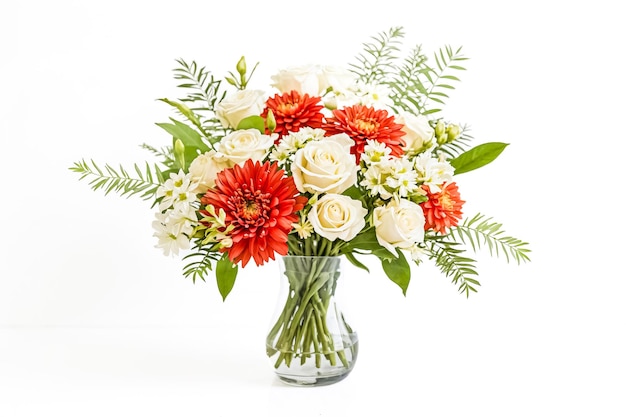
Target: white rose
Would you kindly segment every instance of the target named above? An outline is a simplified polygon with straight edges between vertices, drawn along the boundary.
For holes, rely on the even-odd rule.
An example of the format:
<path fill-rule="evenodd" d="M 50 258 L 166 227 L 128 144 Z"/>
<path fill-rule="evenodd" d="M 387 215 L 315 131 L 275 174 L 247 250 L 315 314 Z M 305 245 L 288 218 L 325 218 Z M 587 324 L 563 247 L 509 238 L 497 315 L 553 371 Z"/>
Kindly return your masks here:
<path fill-rule="evenodd" d="M 350 147 L 355 143 L 345 134 L 338 134 L 319 140 L 310 141 L 295 153 L 294 160 L 291 167 L 295 185 L 300 192 L 321 193 L 341 193 L 357 182 L 357 167 L 355 156 L 350 153 Z"/>
<path fill-rule="evenodd" d="M 385 206 L 375 208 L 373 214 L 373 218 L 377 239 L 379 243 L 393 254 L 397 253 L 395 248 L 406 249 L 411 249 L 415 244 L 423 241 L 424 237 L 424 231 L 425 219 L 422 208 L 417 204 L 409 200 L 402 199 L 400 200 L 392 200 Z"/>
<path fill-rule="evenodd" d="M 396 122 L 404 125 L 403 130 L 405 134 L 404 138 L 405 144 L 404 150 L 408 151 L 419 152 L 425 146 L 429 146 L 428 142 L 433 138 L 434 130 L 430 125 L 426 116 L 422 115 L 416 116 L 410 113 L 405 112 L 395 117 Z"/>
<path fill-rule="evenodd" d="M 274 142 L 277 135 L 268 135 L 262 134 L 258 129 L 244 129 L 234 131 L 222 138 L 216 149 L 223 154 L 225 158 L 231 162 L 231 166 L 236 164 L 241 165 L 247 160 L 250 159 L 254 161 L 262 161 L 267 155 Z"/>
<path fill-rule="evenodd" d="M 345 94 L 355 87 L 357 78 L 353 73 L 342 67 L 326 66 L 321 66 L 319 74 L 319 82 L 321 93 L 325 92 L 328 88 L 332 88 L 335 94 Z"/>
<path fill-rule="evenodd" d="M 347 196 L 338 194 L 326 194 L 311 206 L 311 209 L 308 214 L 308 220 L 312 225 L 315 232 L 328 240 L 333 241 L 338 238 L 344 241 L 349 241 L 355 237 L 365 226 L 365 218 L 367 211 L 358 200 L 354 200 Z"/>
<path fill-rule="evenodd" d="M 227 96 L 215 106 L 215 112 L 217 117 L 224 127 L 236 129 L 240 121 L 247 117 L 261 114 L 265 106 L 265 92 L 258 90 L 240 90 Z"/>
<path fill-rule="evenodd" d="M 280 71 L 277 74 L 270 77 L 274 81 L 271 85 L 276 88 L 282 93 L 288 93 L 294 90 L 302 94 L 308 94 L 311 96 L 319 96 L 323 91 L 321 88 L 319 80 L 319 67 L 316 65 L 308 65 L 304 66 L 291 67 Z"/>
<path fill-rule="evenodd" d="M 210 188 L 215 187 L 215 180 L 218 173 L 231 165 L 227 159 L 225 159 L 223 155 L 211 150 L 196 157 L 189 166 L 189 173 L 191 177 L 191 183 L 190 190 L 196 194 L 204 193 Z"/>

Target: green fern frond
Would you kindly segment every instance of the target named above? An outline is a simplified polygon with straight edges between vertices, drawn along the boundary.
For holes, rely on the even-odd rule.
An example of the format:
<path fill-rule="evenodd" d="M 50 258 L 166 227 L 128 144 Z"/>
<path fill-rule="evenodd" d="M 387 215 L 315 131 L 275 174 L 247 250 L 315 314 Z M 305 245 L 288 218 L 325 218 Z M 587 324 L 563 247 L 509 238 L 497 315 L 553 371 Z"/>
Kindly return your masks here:
<path fill-rule="evenodd" d="M 426 91 L 420 80 L 420 74 L 427 59 L 422 52 L 420 45 L 416 45 L 404 59 L 402 63 L 390 76 L 391 80 L 388 85 L 392 92 L 390 96 L 394 103 L 394 110 L 402 110 L 418 114 L 422 113 L 422 96 Z"/>
<path fill-rule="evenodd" d="M 461 54 L 462 46 L 454 50 L 451 46 L 446 46 L 434 54 L 436 68 L 425 65 L 421 72 L 427 80 L 423 83 L 425 87 L 423 92 L 424 102 L 424 110 L 423 114 L 432 114 L 442 110 L 439 108 L 429 108 L 429 102 L 436 103 L 432 105 L 443 105 L 448 97 L 447 92 L 456 88 L 451 84 L 461 80 L 452 73 L 466 70 L 459 63 L 468 59 Z"/>
<path fill-rule="evenodd" d="M 163 180 L 163 172 L 155 165 L 152 169 L 147 162 L 143 170 L 136 164 L 134 164 L 134 169 L 137 176 L 133 178 L 121 165 L 116 169 L 107 164 L 102 169 L 92 159 L 90 164 L 84 160 L 74 163 L 70 170 L 81 175 L 79 180 L 90 178 L 89 184 L 94 191 L 102 189 L 106 195 L 112 192 L 128 197 L 135 195 L 139 195 L 142 199 L 147 200 L 153 197 Z"/>
<path fill-rule="evenodd" d="M 481 285 L 474 277 L 478 277 L 478 273 L 475 267 L 476 260 L 461 255 L 465 252 L 463 249 L 456 248 L 459 244 L 455 242 L 451 242 L 441 239 L 434 239 L 427 242 L 431 245 L 429 249 L 430 254 L 430 258 L 445 275 L 450 278 L 453 284 L 458 285 L 459 293 L 465 293 L 466 297 L 469 297 L 470 292 L 477 292 L 476 287 Z"/>
<path fill-rule="evenodd" d="M 349 64 L 352 72 L 365 84 L 380 84 L 389 73 L 394 73 L 396 70 L 394 62 L 397 58 L 397 53 L 401 44 L 401 40 L 404 36 L 404 32 L 402 27 L 394 27 L 386 32 L 382 32 L 375 36 L 371 37 L 371 42 L 362 44 L 364 49 L 355 59 L 359 62 L 355 64 Z"/>
<path fill-rule="evenodd" d="M 183 81 L 177 87 L 189 90 L 186 96 L 179 100 L 189 104 L 189 107 L 192 112 L 198 112 L 197 116 L 202 119 L 202 126 L 207 132 L 223 130 L 221 124 L 214 114 L 215 105 L 225 97 L 227 91 L 221 91 L 221 80 L 216 78 L 204 67 L 199 67 L 195 61 L 188 63 L 182 59 L 176 59 L 179 67 L 174 69 L 174 79 Z M 207 115 L 202 115 L 202 111 L 210 113 Z"/>
<path fill-rule="evenodd" d="M 148 144 L 144 144 L 140 145 L 141 148 L 147 150 L 155 156 L 161 158 L 161 162 L 168 168 L 173 169 L 176 167 L 176 163 L 173 157 L 173 147 L 169 146 L 158 149 Z"/>
<path fill-rule="evenodd" d="M 184 257 L 183 260 L 195 259 L 194 261 L 187 264 L 183 269 L 183 276 L 186 278 L 191 277 L 194 284 L 197 278 L 203 279 L 201 281 L 206 281 L 205 277 L 213 270 L 213 263 L 218 261 L 222 257 L 221 253 L 212 250 L 213 246 L 205 246 L 197 245 L 193 248 L 194 252 Z"/>
<path fill-rule="evenodd" d="M 501 223 L 496 222 L 482 214 L 479 213 L 470 219 L 466 219 L 463 223 L 451 229 L 448 235 L 451 238 L 471 246 L 474 252 L 486 246 L 491 256 L 499 256 L 503 253 L 508 263 L 513 259 L 519 264 L 530 261 L 529 254 L 531 251 L 528 247 L 528 243 L 514 237 L 506 236 Z"/>

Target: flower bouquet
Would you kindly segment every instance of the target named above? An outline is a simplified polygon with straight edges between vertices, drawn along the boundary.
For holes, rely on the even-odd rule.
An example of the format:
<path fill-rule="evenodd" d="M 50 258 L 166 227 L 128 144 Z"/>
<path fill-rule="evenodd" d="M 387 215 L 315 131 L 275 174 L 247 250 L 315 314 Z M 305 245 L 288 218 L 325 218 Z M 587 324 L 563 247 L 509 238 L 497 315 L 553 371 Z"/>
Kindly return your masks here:
<path fill-rule="evenodd" d="M 81 160 L 70 167 L 95 189 L 151 200 L 155 209 L 154 236 L 165 255 L 184 255 L 183 275 L 195 281 L 214 274 L 221 297 L 226 298 L 235 284 L 238 268 L 281 258 L 281 275 L 287 279 L 285 300 L 268 335 L 268 353 L 277 369 L 286 369 L 296 383 L 307 383 L 292 367 L 307 366 L 316 382 L 327 364 L 335 380 L 344 376 L 356 360 L 356 336 L 333 301 L 340 268 L 335 261 L 340 258 L 367 271 L 362 255 L 378 259 L 386 276 L 406 294 L 413 266 L 430 260 L 467 296 L 478 287 L 476 263 L 465 251 L 487 248 L 490 253 L 521 263 L 529 260 L 528 243 L 506 235 L 500 224 L 481 213 L 466 217 L 456 176 L 487 165 L 501 154 L 507 143 L 489 142 L 473 146 L 468 127 L 448 121 L 439 114 L 466 60 L 460 48 L 442 47 L 429 60 L 419 45 L 400 57 L 404 28 L 396 27 L 374 36 L 345 68 L 315 65 L 286 68 L 272 76 L 267 90 L 249 87 L 257 63 L 250 72 L 244 56 L 237 62 L 235 70 L 220 79 L 194 61 L 177 60 L 174 76 L 186 94 L 180 99 L 160 99 L 177 113 L 167 122 L 158 124 L 172 141 L 163 147 L 142 144 L 159 162 L 137 165 L 131 170 Z"/>

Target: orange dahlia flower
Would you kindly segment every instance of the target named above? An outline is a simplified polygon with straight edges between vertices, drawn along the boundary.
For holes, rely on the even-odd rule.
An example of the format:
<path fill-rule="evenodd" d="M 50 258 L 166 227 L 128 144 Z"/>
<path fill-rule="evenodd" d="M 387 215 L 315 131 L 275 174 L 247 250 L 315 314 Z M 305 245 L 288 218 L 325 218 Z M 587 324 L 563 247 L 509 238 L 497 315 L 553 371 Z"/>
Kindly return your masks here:
<path fill-rule="evenodd" d="M 385 110 L 377 110 L 371 107 L 360 105 L 355 105 L 332 111 L 334 117 L 329 117 L 323 127 L 329 135 L 345 133 L 355 141 L 355 145 L 351 149 L 351 153 L 355 155 L 358 163 L 363 152 L 367 140 L 374 140 L 380 143 L 383 143 L 391 149 L 391 155 L 397 156 L 401 156 L 403 152 L 404 141 L 401 137 L 405 135 L 402 124 L 395 123 L 395 117 L 391 115 Z"/>
<path fill-rule="evenodd" d="M 279 139 L 290 132 L 296 132 L 302 127 L 307 126 L 313 128 L 320 128 L 323 120 L 323 115 L 321 111 L 323 108 L 320 97 L 311 97 L 307 94 L 302 95 L 294 90 L 288 93 L 278 94 L 266 101 L 266 107 L 261 115 L 264 119 L 266 117 L 270 108 L 276 121 L 276 127 L 273 133 L 279 134 Z"/>
<path fill-rule="evenodd" d="M 427 185 L 421 186 L 427 193 L 428 200 L 420 204 L 423 210 L 425 218 L 425 230 L 433 230 L 440 233 L 445 234 L 447 229 L 457 225 L 462 216 L 462 207 L 465 202 L 461 198 L 456 183 L 452 182 L 443 184 L 440 192 L 433 193 Z"/>
<path fill-rule="evenodd" d="M 270 259 L 274 259 L 274 252 L 285 256 L 288 251 L 287 239 L 293 223 L 298 221 L 297 211 L 301 210 L 307 202 L 307 197 L 299 195 L 292 177 L 284 177 L 284 171 L 279 169 L 277 164 L 254 162 L 248 159 L 243 166 L 238 165 L 221 171 L 217 176 L 215 187 L 207 191 L 201 199 L 203 205 L 212 205 L 218 213 L 222 208 L 226 214 L 225 224 L 235 226 L 228 235 L 232 240 L 232 247 L 222 248 L 222 252 L 228 252 L 229 259 L 234 263 L 240 262 L 243 268 L 252 257 L 257 265 L 261 265 Z"/>

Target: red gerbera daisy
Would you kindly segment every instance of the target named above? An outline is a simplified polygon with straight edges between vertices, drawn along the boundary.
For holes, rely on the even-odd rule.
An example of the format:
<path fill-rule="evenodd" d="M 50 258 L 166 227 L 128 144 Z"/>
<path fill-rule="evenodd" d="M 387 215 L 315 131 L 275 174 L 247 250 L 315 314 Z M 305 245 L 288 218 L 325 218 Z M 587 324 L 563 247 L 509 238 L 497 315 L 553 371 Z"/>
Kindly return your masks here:
<path fill-rule="evenodd" d="M 401 156 L 403 153 L 404 140 L 402 138 L 406 133 L 402 131 L 403 125 L 395 123 L 395 117 L 391 115 L 385 110 L 377 110 L 371 107 L 360 105 L 356 105 L 333 111 L 333 117 L 328 118 L 323 127 L 329 135 L 344 133 L 348 135 L 355 141 L 355 145 L 351 149 L 351 153 L 355 155 L 358 163 L 363 152 L 367 140 L 375 140 L 388 146 L 391 150 L 391 154 L 395 156 Z"/>
<path fill-rule="evenodd" d="M 296 132 L 302 127 L 307 126 L 313 128 L 320 128 L 322 124 L 323 116 L 321 112 L 323 108 L 320 97 L 311 97 L 307 94 L 301 95 L 293 89 L 290 93 L 276 94 L 273 98 L 269 98 L 266 102 L 266 107 L 261 115 L 262 117 L 266 117 L 270 108 L 276 121 L 276 127 L 273 133 L 279 134 L 279 139 L 290 132 Z"/>
<path fill-rule="evenodd" d="M 288 251 L 287 239 L 293 223 L 299 219 L 296 212 L 302 209 L 308 198 L 299 195 L 292 177 L 284 177 L 284 171 L 279 169 L 277 164 L 254 162 L 248 159 L 242 167 L 238 165 L 221 171 L 217 176 L 215 187 L 209 190 L 201 199 L 201 204 L 213 206 L 218 213 L 221 208 L 226 212 L 226 224 L 234 226 L 229 235 L 233 242 L 231 247 L 222 249 L 233 263 L 241 262 L 244 268 L 252 256 L 257 265 L 261 265 L 270 259 L 274 259 L 274 252 L 285 256 Z"/>
<path fill-rule="evenodd" d="M 425 230 L 433 229 L 437 232 L 444 234 L 446 233 L 446 229 L 457 225 L 462 216 L 461 208 L 465 202 L 461 198 L 456 183 L 453 182 L 449 183 L 444 183 L 440 192 L 432 193 L 428 185 L 424 185 L 423 188 L 427 193 L 428 200 L 420 204 L 423 210 L 425 218 Z"/>

